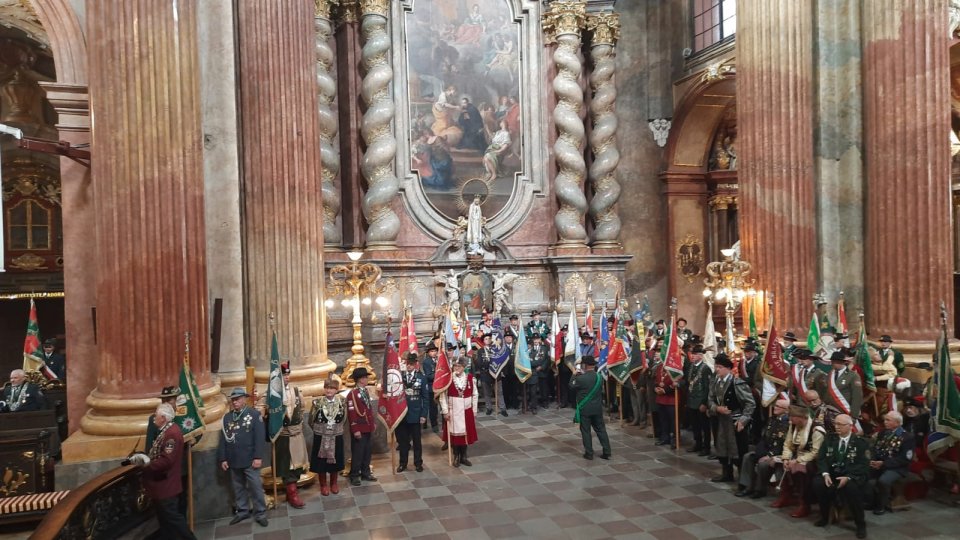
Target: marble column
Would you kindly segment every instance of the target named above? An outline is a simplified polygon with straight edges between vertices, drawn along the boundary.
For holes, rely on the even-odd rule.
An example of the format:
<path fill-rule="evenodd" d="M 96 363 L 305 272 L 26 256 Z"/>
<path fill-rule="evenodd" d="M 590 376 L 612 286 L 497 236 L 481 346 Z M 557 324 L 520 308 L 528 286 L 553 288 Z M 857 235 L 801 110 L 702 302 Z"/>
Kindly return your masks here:
<path fill-rule="evenodd" d="M 316 81 L 314 2 L 307 0 L 278 2 L 242 2 L 237 4 L 242 161 L 243 216 L 246 361 L 256 368 L 257 382 L 266 382 L 269 374 L 271 329 L 268 316 L 275 314 L 281 356 L 291 360 L 292 378 L 307 395 L 318 395 L 326 374 L 335 368 L 326 355 L 326 327 L 323 304 L 324 284 L 320 155 L 320 135 Z"/>
<path fill-rule="evenodd" d="M 592 124 L 590 143 L 593 154 L 593 161 L 589 169 L 589 178 L 594 187 L 589 207 L 590 215 L 594 222 L 592 246 L 594 250 L 622 249 L 619 239 L 621 224 L 616 205 L 621 193 L 621 187 L 617 177 L 617 169 L 620 159 L 616 136 L 618 123 L 616 108 L 617 91 L 615 82 L 616 62 L 616 43 L 619 38 L 620 24 L 619 15 L 612 12 L 602 12 L 587 16 L 586 27 L 591 32 L 590 53 L 593 69 L 590 75 L 590 85 L 593 93 L 590 105 Z"/>
<path fill-rule="evenodd" d="M 63 156 L 60 161 L 61 193 L 63 216 L 64 277 L 66 338 L 71 358 L 97 358 L 91 307 L 96 305 L 96 289 L 90 285 L 96 282 L 97 262 L 97 248 L 94 234 L 96 218 L 90 168 Z M 90 115 L 87 87 L 82 85 L 42 82 L 41 86 L 57 114 L 59 139 L 75 146 L 90 143 Z M 81 362 L 72 362 L 67 364 L 67 405 L 69 433 L 76 431 L 86 410 L 86 398 L 97 385 L 97 371 Z"/>
<path fill-rule="evenodd" d="M 63 447 L 65 458 L 123 456 L 145 431 L 147 414 L 157 405 L 156 393 L 163 386 L 176 383 L 184 352 L 184 332 L 193 334 L 191 367 L 207 403 L 205 416 L 210 422 L 221 415 L 226 405 L 209 373 L 203 175 L 196 0 L 99 0 L 87 2 L 91 114 L 96 120 L 92 134 L 93 161 L 91 177 L 95 207 L 94 230 L 97 247 L 96 295 L 97 387 L 86 400 L 90 409 L 80 422 L 83 434 L 104 437 L 101 445 L 82 456 Z"/>
<path fill-rule="evenodd" d="M 817 173 L 819 260 L 820 281 L 817 288 L 826 295 L 831 304 L 835 302 L 840 291 L 845 291 L 846 306 L 862 307 L 864 277 L 863 242 L 863 156 L 862 91 L 860 3 L 846 0 L 818 0 L 816 7 L 816 98 L 814 129 L 814 161 Z M 831 324 L 837 324 L 833 314 Z"/>
<path fill-rule="evenodd" d="M 872 337 L 889 333 L 906 353 L 914 352 L 926 360 L 940 329 L 938 305 L 942 300 L 953 318 L 952 255 L 950 211 L 950 134 L 949 49 L 947 0 L 864 0 L 863 5 L 863 82 L 866 197 L 866 322 Z"/>
<path fill-rule="evenodd" d="M 363 45 L 361 60 L 365 72 L 361 87 L 361 95 L 366 106 L 361 123 L 361 132 L 366 148 L 361 163 L 361 168 L 367 184 L 362 203 L 363 214 L 367 222 L 366 247 L 372 250 L 386 250 L 395 249 L 400 226 L 399 218 L 392 207 L 399 192 L 399 181 L 394 170 L 394 160 L 397 148 L 397 140 L 393 133 L 393 122 L 395 115 L 395 105 L 391 92 L 391 85 L 394 75 L 390 59 L 392 52 L 391 40 L 388 30 L 390 3 L 386 0 L 360 0 L 361 17 L 360 26 Z"/>
<path fill-rule="evenodd" d="M 222 299 L 218 368 L 221 384 L 226 388 L 242 385 L 245 379 L 244 364 L 242 246 L 240 220 L 240 195 L 239 131 L 237 108 L 234 9 L 232 0 L 205 0 L 198 3 L 201 117 L 204 143 L 203 161 L 204 171 L 207 274 L 208 293 L 211 319 L 215 299 Z"/>
<path fill-rule="evenodd" d="M 337 143 L 338 129 L 337 111 L 333 108 L 337 93 L 337 83 L 334 77 L 334 69 L 335 55 L 331 46 L 333 31 L 331 20 L 332 0 L 316 0 L 315 37 L 316 73 L 320 135 L 321 171 L 321 198 L 324 212 L 323 235 L 325 249 L 331 251 L 340 251 L 342 238 L 341 226 L 338 220 L 340 212 L 341 200 L 338 183 L 338 175 L 340 171 L 340 155 Z"/>
<path fill-rule="evenodd" d="M 755 288 L 772 292 L 776 300 L 774 310 L 779 330 L 806 335 L 813 307 L 811 301 L 817 287 L 818 269 L 813 141 L 813 0 L 770 1 L 766 0 L 738 0 L 737 5 L 737 101 L 751 106 L 738 108 L 738 165 L 740 232 L 742 259 L 752 264 L 756 278 Z"/>
<path fill-rule="evenodd" d="M 558 252 L 575 252 L 586 249 L 587 234 L 583 222 L 588 206 L 583 187 L 587 171 L 583 153 L 585 134 L 584 122 L 580 115 L 584 102 L 584 95 L 580 80 L 582 73 L 582 62 L 580 57 L 581 33 L 585 20 L 585 2 L 581 0 L 558 0 L 551 3 L 544 15 L 543 25 L 546 41 L 556 43 L 553 58 L 556 68 L 553 86 L 557 102 L 552 114 L 559 133 L 553 148 L 557 170 L 554 187 L 559 205 L 555 220 L 558 237 L 554 250 Z"/>

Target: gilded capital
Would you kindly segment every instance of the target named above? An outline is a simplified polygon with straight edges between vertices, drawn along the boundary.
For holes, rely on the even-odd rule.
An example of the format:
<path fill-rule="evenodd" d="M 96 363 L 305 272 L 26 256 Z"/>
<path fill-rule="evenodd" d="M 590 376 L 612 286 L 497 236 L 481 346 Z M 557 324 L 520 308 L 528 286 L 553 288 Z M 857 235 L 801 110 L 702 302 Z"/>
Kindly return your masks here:
<path fill-rule="evenodd" d="M 337 25 L 352 23 L 357 23 L 359 19 L 359 0 L 333 0 L 333 15 Z"/>
<path fill-rule="evenodd" d="M 620 18 L 618 13 L 607 11 L 596 14 L 588 15 L 586 22 L 586 29 L 592 33 L 592 45 L 606 45 L 615 46 L 620 36 Z"/>
<path fill-rule="evenodd" d="M 387 18 L 389 15 L 389 0 L 360 0 L 360 11 L 362 16 L 371 15 L 378 15 Z"/>
<path fill-rule="evenodd" d="M 315 0 L 315 17 L 322 19 L 330 20 L 331 16 L 331 9 L 336 1 L 337 0 Z"/>
<path fill-rule="evenodd" d="M 554 0 L 543 14 L 542 26 L 547 43 L 554 43 L 559 36 L 571 34 L 578 35 L 584 26 L 586 15 L 586 4 L 584 0 Z"/>

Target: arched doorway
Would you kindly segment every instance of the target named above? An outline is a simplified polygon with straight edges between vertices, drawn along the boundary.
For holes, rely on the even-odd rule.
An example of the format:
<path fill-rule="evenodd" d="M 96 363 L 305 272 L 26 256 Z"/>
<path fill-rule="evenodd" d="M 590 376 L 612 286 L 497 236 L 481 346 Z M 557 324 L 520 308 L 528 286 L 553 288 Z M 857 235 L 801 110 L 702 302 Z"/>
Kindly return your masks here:
<path fill-rule="evenodd" d="M 674 121 L 665 149 L 661 175 L 667 208 L 669 268 L 669 293 L 678 299 L 678 312 L 689 320 L 693 327 L 700 328 L 707 309 L 702 296 L 706 264 L 720 258 L 720 250 L 732 246 L 739 238 L 737 222 L 736 86 L 734 60 L 726 60 L 678 82 L 675 87 L 682 96 L 675 107 Z"/>

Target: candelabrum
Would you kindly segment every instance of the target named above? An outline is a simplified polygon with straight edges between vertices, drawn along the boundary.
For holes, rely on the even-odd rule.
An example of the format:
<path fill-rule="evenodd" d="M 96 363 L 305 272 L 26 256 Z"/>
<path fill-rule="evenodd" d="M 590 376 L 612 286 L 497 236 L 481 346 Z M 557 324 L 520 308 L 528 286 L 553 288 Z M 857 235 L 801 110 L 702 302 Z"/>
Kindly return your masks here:
<path fill-rule="evenodd" d="M 711 310 L 714 302 L 726 301 L 725 311 L 727 330 L 727 341 L 732 338 L 734 326 L 734 314 L 746 298 L 754 296 L 756 293 L 752 287 L 754 280 L 749 277 L 752 271 L 752 267 L 749 263 L 738 258 L 734 249 L 724 249 L 720 251 L 725 259 L 721 261 L 715 261 L 708 264 L 706 270 L 708 276 L 704 281 L 706 286 L 703 294 L 710 304 Z M 733 344 L 728 342 L 727 346 L 728 350 L 732 350 Z"/>
<path fill-rule="evenodd" d="M 364 367 L 370 373 L 369 384 L 375 384 L 376 377 L 371 368 L 369 360 L 364 354 L 364 346 L 362 342 L 362 329 L 361 306 L 371 306 L 375 304 L 381 308 L 389 308 L 389 299 L 379 295 L 380 289 L 378 283 L 382 273 L 380 267 L 372 263 L 360 263 L 363 253 L 359 250 L 346 253 L 351 262 L 347 264 L 334 266 L 329 273 L 329 282 L 325 304 L 328 309 L 334 307 L 336 297 L 340 297 L 342 307 L 352 307 L 353 344 L 351 350 L 353 354 L 347 361 L 342 375 L 343 383 L 348 387 L 355 386 L 351 374 L 359 367 Z"/>

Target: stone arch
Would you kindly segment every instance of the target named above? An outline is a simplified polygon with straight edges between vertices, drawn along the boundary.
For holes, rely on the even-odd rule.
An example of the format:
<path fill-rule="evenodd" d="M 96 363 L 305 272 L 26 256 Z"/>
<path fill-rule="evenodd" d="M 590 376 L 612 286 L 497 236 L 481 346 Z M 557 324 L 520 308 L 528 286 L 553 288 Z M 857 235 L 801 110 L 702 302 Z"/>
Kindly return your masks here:
<path fill-rule="evenodd" d="M 69 0 L 28 0 L 28 4 L 32 7 L 49 38 L 57 75 L 57 83 L 62 84 L 87 85 L 87 55 L 85 37 L 81 23 L 74 9 Z"/>

